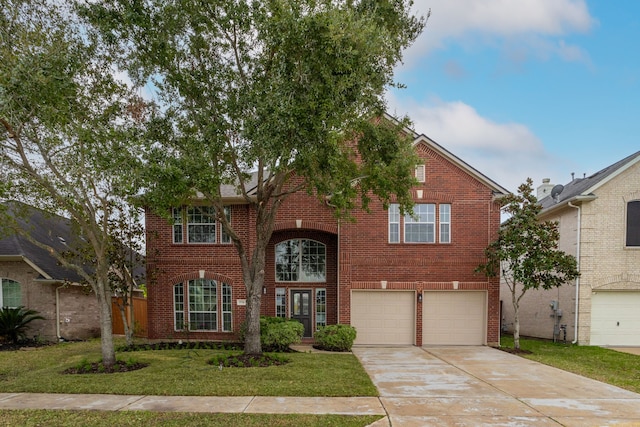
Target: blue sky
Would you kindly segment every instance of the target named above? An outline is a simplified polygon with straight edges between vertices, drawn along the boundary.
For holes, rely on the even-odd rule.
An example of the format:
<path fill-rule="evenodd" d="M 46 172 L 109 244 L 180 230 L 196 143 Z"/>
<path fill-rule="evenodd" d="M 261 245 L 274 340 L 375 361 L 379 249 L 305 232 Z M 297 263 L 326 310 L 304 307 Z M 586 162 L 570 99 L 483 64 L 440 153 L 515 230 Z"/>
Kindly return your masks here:
<path fill-rule="evenodd" d="M 387 96 L 389 112 L 398 115 L 407 114 L 413 121 L 415 130 L 426 135 L 512 192 L 529 176 L 537 187 L 546 176 L 555 184 L 570 182 L 572 171 L 578 177 L 587 176 L 635 152 L 640 150 L 640 0 L 415 0 L 415 8 L 424 15 L 431 8 L 431 16 L 423 33 L 412 47 L 405 52 L 403 65 L 396 70 L 396 80 L 407 85 L 406 89 L 390 91 Z"/>

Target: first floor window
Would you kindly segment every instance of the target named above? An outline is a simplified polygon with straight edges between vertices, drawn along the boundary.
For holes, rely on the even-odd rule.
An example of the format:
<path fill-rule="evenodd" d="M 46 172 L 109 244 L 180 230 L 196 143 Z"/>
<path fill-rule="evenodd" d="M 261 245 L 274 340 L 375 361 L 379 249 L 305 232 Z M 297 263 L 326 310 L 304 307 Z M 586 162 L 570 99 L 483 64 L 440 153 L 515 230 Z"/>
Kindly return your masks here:
<path fill-rule="evenodd" d="M 285 288 L 276 288 L 276 317 L 286 318 L 286 292 Z"/>
<path fill-rule="evenodd" d="M 640 199 L 635 201 L 631 201 L 627 203 L 627 216 L 626 239 L 626 246 L 633 247 L 640 246 Z"/>
<path fill-rule="evenodd" d="M 321 327 L 326 326 L 326 289 L 322 288 L 316 290 L 316 330 Z"/>
<path fill-rule="evenodd" d="M 182 283 L 174 285 L 174 324 L 175 330 L 183 330 L 187 328 L 184 321 L 184 287 Z"/>
<path fill-rule="evenodd" d="M 435 204 L 416 204 L 411 214 L 405 215 L 405 243 L 435 243 Z"/>
<path fill-rule="evenodd" d="M 16 308 L 22 305 L 21 300 L 21 291 L 20 284 L 14 280 L 8 279 L 0 279 L 1 284 L 0 289 L 0 308 L 7 307 L 12 308 Z"/>
<path fill-rule="evenodd" d="M 232 290 L 230 285 L 209 279 L 196 279 L 174 285 L 174 318 L 176 330 L 211 331 L 220 331 L 228 332 L 232 331 Z M 218 295 L 222 295 L 221 302 L 219 302 Z M 221 316 L 217 316 L 220 311 Z"/>

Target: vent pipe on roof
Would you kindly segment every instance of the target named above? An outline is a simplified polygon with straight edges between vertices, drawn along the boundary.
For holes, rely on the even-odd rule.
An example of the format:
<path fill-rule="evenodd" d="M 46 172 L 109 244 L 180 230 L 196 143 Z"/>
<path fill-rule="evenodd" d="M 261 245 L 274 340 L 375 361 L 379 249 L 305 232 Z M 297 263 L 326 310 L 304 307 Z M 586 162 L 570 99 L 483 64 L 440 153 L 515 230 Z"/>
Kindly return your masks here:
<path fill-rule="evenodd" d="M 553 188 L 553 184 L 550 183 L 550 179 L 548 178 L 544 178 L 541 185 L 537 188 L 537 199 L 540 200 L 550 195 L 551 189 Z"/>

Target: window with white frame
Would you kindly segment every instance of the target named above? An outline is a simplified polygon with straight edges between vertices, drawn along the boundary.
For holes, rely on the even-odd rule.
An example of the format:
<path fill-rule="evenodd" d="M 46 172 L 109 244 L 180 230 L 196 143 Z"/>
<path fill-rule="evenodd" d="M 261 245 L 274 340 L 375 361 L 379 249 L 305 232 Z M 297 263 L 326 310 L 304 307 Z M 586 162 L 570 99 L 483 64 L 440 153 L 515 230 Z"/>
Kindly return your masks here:
<path fill-rule="evenodd" d="M 188 325 L 185 324 L 184 311 L 184 286 L 182 282 L 178 284 L 174 285 L 174 327 L 176 331 L 187 329 Z"/>
<path fill-rule="evenodd" d="M 439 236 L 439 243 L 451 243 L 451 204 L 439 204 L 439 227 L 440 231 Z"/>
<path fill-rule="evenodd" d="M 415 169 L 415 176 L 417 181 L 423 183 L 425 182 L 426 169 L 424 164 L 420 164 L 422 165 L 417 165 Z"/>
<path fill-rule="evenodd" d="M 286 288 L 276 288 L 276 317 L 286 318 Z"/>
<path fill-rule="evenodd" d="M 439 243 L 447 244 L 451 242 L 451 204 L 415 204 L 412 212 L 401 217 L 398 204 L 390 204 L 388 210 L 388 235 L 389 243 L 400 243 L 401 241 L 405 243 L 436 243 L 436 236 Z M 436 219 L 436 210 L 438 210 L 438 215 Z M 399 233 L 402 228 L 403 233 Z"/>
<path fill-rule="evenodd" d="M 205 206 L 196 206 L 187 208 L 187 225 L 188 243 L 216 243 L 216 230 L 215 211 L 213 207 Z"/>
<path fill-rule="evenodd" d="M 21 288 L 19 283 L 15 281 L 10 279 L 0 278 L 0 308 L 4 307 L 15 308 L 22 306 L 21 293 Z"/>
<path fill-rule="evenodd" d="M 326 246 L 319 242 L 307 239 L 294 239 L 278 243 L 275 247 L 276 280 L 280 282 L 322 282 L 326 280 Z"/>
<path fill-rule="evenodd" d="M 221 235 L 220 239 L 222 244 L 227 244 L 231 243 L 231 239 L 229 235 L 225 230 L 224 227 L 220 227 L 221 231 Z M 224 208 L 224 212 L 226 219 L 229 224 L 231 224 L 231 207 L 229 206 L 225 206 Z"/>
<path fill-rule="evenodd" d="M 173 243 L 183 243 L 183 225 L 182 208 L 172 208 L 173 230 Z"/>
<path fill-rule="evenodd" d="M 232 332 L 232 290 L 231 285 L 209 279 L 195 279 L 174 285 L 174 318 L 176 330 L 207 331 L 215 331 Z M 218 295 L 222 296 L 220 305 L 218 301 Z M 220 311 L 221 316 L 217 316 Z"/>
<path fill-rule="evenodd" d="M 405 243 L 435 243 L 435 204 L 415 204 L 412 213 L 405 214 L 404 221 L 404 239 Z"/>
<path fill-rule="evenodd" d="M 640 200 L 635 200 L 627 203 L 627 210 L 626 239 L 626 247 L 640 247 Z"/>
<path fill-rule="evenodd" d="M 316 331 L 321 327 L 326 326 L 326 288 L 319 288 L 315 290 L 316 296 L 316 307 L 315 305 L 316 310 L 315 314 L 316 320 Z"/>
<path fill-rule="evenodd" d="M 400 210 L 398 204 L 390 204 L 388 212 L 389 218 L 389 243 L 400 243 Z"/>

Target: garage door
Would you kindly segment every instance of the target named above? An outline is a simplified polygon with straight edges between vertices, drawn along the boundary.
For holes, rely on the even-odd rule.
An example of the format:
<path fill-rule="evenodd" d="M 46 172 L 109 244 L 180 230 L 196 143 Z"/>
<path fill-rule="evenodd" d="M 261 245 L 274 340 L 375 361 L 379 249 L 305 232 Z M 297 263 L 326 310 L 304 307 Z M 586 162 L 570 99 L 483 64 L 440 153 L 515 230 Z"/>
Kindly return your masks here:
<path fill-rule="evenodd" d="M 411 345 L 415 343 L 415 292 L 395 291 L 352 291 L 351 300 L 351 323 L 357 330 L 356 344 Z"/>
<path fill-rule="evenodd" d="M 592 312 L 590 345 L 598 345 L 623 346 L 627 345 L 636 346 L 640 345 L 640 291 L 606 292 L 600 292 L 592 293 Z"/>
<path fill-rule="evenodd" d="M 423 345 L 483 345 L 486 341 L 486 292 L 458 291 L 443 292 L 425 291 L 423 298 Z"/>

